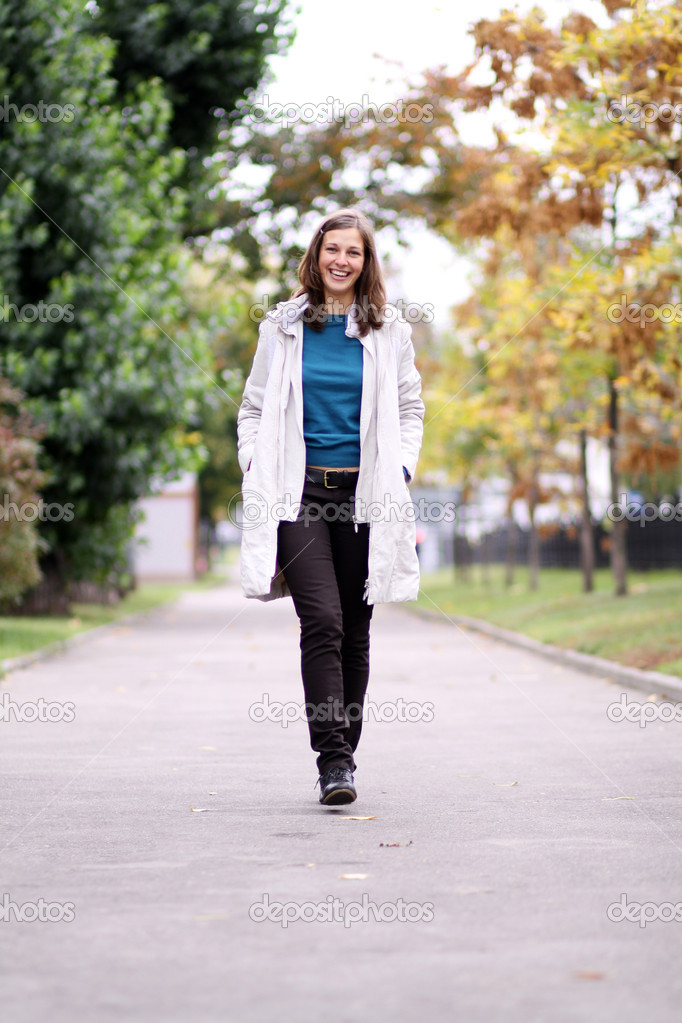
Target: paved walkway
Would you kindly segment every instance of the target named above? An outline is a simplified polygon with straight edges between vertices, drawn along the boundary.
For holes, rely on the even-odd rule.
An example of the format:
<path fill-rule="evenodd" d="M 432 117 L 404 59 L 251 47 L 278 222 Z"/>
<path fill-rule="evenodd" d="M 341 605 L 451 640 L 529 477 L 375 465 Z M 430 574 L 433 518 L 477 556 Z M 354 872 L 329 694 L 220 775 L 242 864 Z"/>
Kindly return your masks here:
<path fill-rule="evenodd" d="M 245 601 L 234 586 L 186 594 L 180 603 L 12 675 L 0 687 L 1 834 L 0 839 L 0 1002 L 5 1023 L 137 1021 L 376 1021 L 553 1023 L 679 1021 L 682 1003 L 681 952 L 682 904 L 681 723 L 613 721 L 606 714 L 622 689 L 448 625 L 417 618 L 401 607 L 378 606 L 373 620 L 370 710 L 358 756 L 358 801 L 349 807 L 325 808 L 317 803 L 316 772 L 300 707 L 298 628 L 291 601 Z M 272 716 L 281 702 L 289 727 L 264 717 L 264 693 Z"/>

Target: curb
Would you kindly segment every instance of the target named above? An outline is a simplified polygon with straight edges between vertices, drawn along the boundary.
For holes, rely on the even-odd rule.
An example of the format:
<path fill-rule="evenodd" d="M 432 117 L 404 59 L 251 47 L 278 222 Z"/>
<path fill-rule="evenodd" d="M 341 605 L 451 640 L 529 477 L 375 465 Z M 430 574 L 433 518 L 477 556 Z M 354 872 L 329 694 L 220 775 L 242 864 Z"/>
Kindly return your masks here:
<path fill-rule="evenodd" d="M 522 634 L 500 628 L 485 621 L 460 615 L 447 615 L 445 621 L 441 612 L 422 607 L 402 605 L 409 613 L 435 621 L 453 624 L 483 634 L 500 641 L 591 675 L 599 676 L 605 681 L 622 684 L 651 694 L 682 697 L 682 678 L 654 671 L 646 671 L 626 666 L 610 660 L 576 651 L 561 648 L 535 640 Z"/>
<path fill-rule="evenodd" d="M 42 661 L 108 632 L 122 625 L 130 624 L 143 619 L 163 607 L 168 607 L 177 601 L 172 600 L 148 609 L 132 613 L 110 622 L 84 630 L 76 635 L 56 641 L 30 653 L 0 661 L 0 687 L 2 687 L 4 677 L 10 672 L 27 667 L 37 662 Z"/>
<path fill-rule="evenodd" d="M 86 642 L 121 625 L 131 624 L 144 619 L 162 608 L 167 608 L 178 602 L 185 592 L 195 592 L 188 588 L 169 601 L 165 601 L 147 609 L 134 612 L 107 623 L 87 629 L 71 637 L 56 641 L 30 653 L 0 661 L 0 687 L 2 687 L 4 677 L 12 671 L 24 668 Z M 223 581 L 216 581 L 215 586 L 221 586 Z M 228 574 L 225 581 L 229 582 L 232 577 Z"/>

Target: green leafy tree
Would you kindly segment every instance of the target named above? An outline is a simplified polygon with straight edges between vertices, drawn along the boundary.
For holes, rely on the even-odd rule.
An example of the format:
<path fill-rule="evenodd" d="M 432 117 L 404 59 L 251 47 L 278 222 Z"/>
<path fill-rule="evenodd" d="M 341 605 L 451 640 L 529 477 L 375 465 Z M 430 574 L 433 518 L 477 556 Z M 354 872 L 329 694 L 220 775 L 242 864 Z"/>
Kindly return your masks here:
<path fill-rule="evenodd" d="M 215 375 L 209 336 L 217 330 L 216 314 L 189 301 L 187 283 L 194 262 L 182 239 L 191 231 L 192 209 L 211 182 L 211 155 L 221 125 L 235 118 L 238 100 L 262 80 L 268 55 L 285 50 L 292 36 L 284 22 L 285 0 L 217 0 L 211 3 L 90 2 L 83 7 L 71 0 L 56 7 L 42 0 L 0 6 L 0 93 L 6 97 L 0 137 L 0 280 L 4 297 L 0 325 L 0 369 L 26 393 L 26 404 L 42 427 L 46 500 L 74 504 L 74 520 L 51 523 L 42 529 L 49 550 L 42 567 L 67 585 L 69 579 L 109 579 L 125 575 L 127 542 L 134 528 L 136 499 L 148 492 L 150 476 L 171 478 L 184 468 L 198 468 L 208 453 L 197 428 L 225 401 L 230 409 L 236 403 Z"/>
<path fill-rule="evenodd" d="M 117 44 L 111 71 L 117 83 L 116 99 L 122 106 L 132 98 L 139 85 L 154 78 L 160 79 L 172 110 L 167 136 L 169 146 L 191 151 L 198 158 L 214 152 L 220 127 L 236 117 L 239 101 L 265 78 L 267 57 L 285 52 L 293 37 L 291 26 L 284 20 L 289 0 L 213 0 L 201 3 L 190 0 L 102 0 L 101 4 L 91 3 L 92 32 L 112 38 Z"/>
<path fill-rule="evenodd" d="M 43 567 L 62 578 L 103 578 L 123 568 L 125 543 L 133 525 L 132 504 L 147 491 L 152 473 L 168 477 L 196 462 L 196 446 L 185 442 L 195 425 L 207 378 L 200 368 L 208 350 L 204 331 L 189 319 L 181 291 L 189 256 L 182 249 L 179 227 L 184 211 L 184 193 L 172 187 L 185 157 L 167 144 L 170 106 L 158 81 L 137 86 L 135 114 L 126 118 L 115 104 L 116 81 L 110 76 L 114 43 L 85 31 L 86 14 L 74 0 L 56 7 L 43 0 L 31 0 L 30 5 L 6 4 L 0 10 L 0 93 L 7 96 L 0 146 L 0 276 L 3 304 L 0 326 L 0 365 L 3 373 L 26 393 L 26 406 L 43 430 L 42 468 L 48 473 L 45 501 L 74 504 L 74 519 L 45 524 L 43 534 L 51 551 Z M 40 103 L 47 112 L 42 119 L 33 115 Z"/>

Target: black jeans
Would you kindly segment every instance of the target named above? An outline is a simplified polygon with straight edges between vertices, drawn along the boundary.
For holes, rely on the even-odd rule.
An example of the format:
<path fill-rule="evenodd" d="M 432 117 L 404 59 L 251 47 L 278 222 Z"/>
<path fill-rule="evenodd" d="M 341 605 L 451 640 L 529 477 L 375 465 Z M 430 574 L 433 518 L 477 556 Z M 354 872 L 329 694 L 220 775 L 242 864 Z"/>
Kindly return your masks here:
<path fill-rule="evenodd" d="M 278 561 L 290 590 L 300 623 L 301 669 L 312 749 L 318 753 L 317 766 L 320 774 L 335 766 L 356 770 L 354 755 L 361 735 L 363 705 L 369 677 L 369 630 L 373 607 L 362 598 L 368 570 L 369 524 L 351 522 L 352 502 L 355 486 L 332 488 L 306 482 L 301 499 L 302 506 L 296 522 L 280 522 L 278 526 Z"/>

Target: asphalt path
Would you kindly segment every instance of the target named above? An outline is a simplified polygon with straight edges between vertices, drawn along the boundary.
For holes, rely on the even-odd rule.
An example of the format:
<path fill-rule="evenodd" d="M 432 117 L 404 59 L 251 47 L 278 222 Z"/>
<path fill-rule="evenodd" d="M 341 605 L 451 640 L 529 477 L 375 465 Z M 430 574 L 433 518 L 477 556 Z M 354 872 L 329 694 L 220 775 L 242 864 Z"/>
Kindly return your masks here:
<path fill-rule="evenodd" d="M 179 602 L 7 676 L 0 685 L 0 1002 L 5 1023 L 145 1021 L 404 1021 L 538 1023 L 676 1021 L 682 1017 L 681 723 L 644 693 L 630 691 L 441 621 L 421 619 L 402 606 L 376 606 L 372 625 L 371 678 L 356 775 L 358 801 L 336 809 L 320 806 L 302 701 L 297 621 L 290 598 L 267 603 L 244 599 L 234 583 L 208 591 L 186 593 Z"/>

